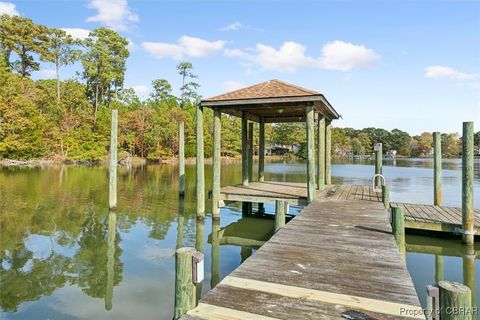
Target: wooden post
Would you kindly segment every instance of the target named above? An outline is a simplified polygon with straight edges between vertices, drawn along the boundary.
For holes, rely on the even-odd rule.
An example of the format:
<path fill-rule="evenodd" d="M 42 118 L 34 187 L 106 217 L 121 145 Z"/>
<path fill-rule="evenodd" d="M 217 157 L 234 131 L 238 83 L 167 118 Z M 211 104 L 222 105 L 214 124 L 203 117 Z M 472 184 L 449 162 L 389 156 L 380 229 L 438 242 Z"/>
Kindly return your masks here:
<path fill-rule="evenodd" d="M 213 288 L 220 282 L 220 261 L 219 257 L 220 253 L 220 240 L 219 236 L 220 228 L 220 220 L 218 219 L 216 220 L 212 220 L 212 231 L 211 254 L 211 276 L 210 287 Z"/>
<path fill-rule="evenodd" d="M 178 319 L 196 306 L 196 289 L 192 277 L 192 260 L 193 256 L 196 252 L 196 248 L 184 247 L 176 250 L 175 256 L 176 268 L 175 297 L 175 302 L 174 319 Z"/>
<path fill-rule="evenodd" d="M 434 162 L 434 205 L 438 206 L 442 206 L 442 164 L 441 141 L 441 132 L 434 132 L 433 135 Z"/>
<path fill-rule="evenodd" d="M 212 213 L 213 219 L 218 219 L 220 216 L 220 208 L 219 204 L 220 200 L 220 193 L 221 171 L 221 114 L 220 110 L 216 109 L 214 111 L 213 136 L 213 167 L 212 190 L 212 198 L 213 202 L 212 209 Z"/>
<path fill-rule="evenodd" d="M 183 197 L 179 197 L 178 211 L 177 222 L 177 234 L 176 249 L 183 247 L 183 245 L 184 223 L 185 215 L 184 216 L 185 210 L 185 200 Z"/>
<path fill-rule="evenodd" d="M 250 121 L 248 131 L 248 173 L 249 181 L 253 181 L 253 159 L 254 139 L 254 123 Z"/>
<path fill-rule="evenodd" d="M 202 219 L 205 217 L 205 188 L 204 165 L 204 152 L 203 129 L 203 107 L 199 104 L 196 109 L 196 189 L 197 211 L 197 218 Z"/>
<path fill-rule="evenodd" d="M 115 272 L 115 249 L 116 227 L 116 213 L 110 210 L 108 220 L 108 232 L 107 237 L 108 241 L 107 258 L 107 281 L 105 299 L 105 310 L 112 310 L 113 291 Z"/>
<path fill-rule="evenodd" d="M 438 284 L 439 289 L 440 307 L 440 320 L 469 320 L 473 319 L 473 312 L 471 302 L 471 293 L 470 288 L 460 283 L 447 281 L 440 281 Z"/>
<path fill-rule="evenodd" d="M 383 185 L 382 188 L 382 198 L 385 209 L 388 209 L 390 205 L 390 194 L 389 187 L 387 185 Z"/>
<path fill-rule="evenodd" d="M 242 128 L 241 126 L 242 134 L 242 185 L 244 186 L 248 186 L 249 184 L 249 178 L 248 174 L 249 170 L 248 165 L 248 122 L 245 111 L 242 114 Z"/>
<path fill-rule="evenodd" d="M 317 168 L 317 189 L 323 190 L 325 186 L 325 117 L 319 115 L 317 130 L 317 163 L 318 161 Z"/>
<path fill-rule="evenodd" d="M 117 150 L 118 128 L 118 110 L 112 110 L 111 117 L 111 129 L 110 152 L 109 179 L 109 209 L 115 209 L 117 205 Z"/>
<path fill-rule="evenodd" d="M 405 247 L 405 236 L 404 215 L 404 209 L 400 207 L 392 207 L 392 230 L 395 237 L 396 241 L 398 247 L 401 248 Z"/>
<path fill-rule="evenodd" d="M 196 222 L 196 235 L 195 248 L 197 252 L 199 252 L 204 253 L 205 241 L 204 242 L 205 230 L 205 223 L 204 219 L 197 219 Z M 201 296 L 202 290 L 202 282 L 200 282 L 195 284 L 196 292 L 196 297 L 195 301 L 197 305 Z"/>
<path fill-rule="evenodd" d="M 315 149 L 314 144 L 314 110 L 313 106 L 308 106 L 306 107 L 306 111 L 307 143 L 307 199 L 308 203 L 312 202 L 315 198 L 316 193 L 315 192 L 316 187 L 315 184 L 315 157 L 314 153 Z"/>
<path fill-rule="evenodd" d="M 275 232 L 276 232 L 282 228 L 285 224 L 285 209 L 286 205 L 285 201 L 281 200 L 276 200 L 275 203 Z"/>
<path fill-rule="evenodd" d="M 443 256 L 437 255 L 435 255 L 435 283 L 438 283 L 443 280 L 444 274 L 444 269 Z"/>
<path fill-rule="evenodd" d="M 331 182 L 331 152 L 332 154 L 331 145 L 331 120 L 327 120 L 326 122 L 325 137 L 325 184 L 330 186 Z"/>
<path fill-rule="evenodd" d="M 262 117 L 260 118 L 259 131 L 259 154 L 258 152 L 259 158 L 258 181 L 263 182 L 264 180 L 264 176 L 265 156 L 265 127 L 264 118 Z"/>
<path fill-rule="evenodd" d="M 471 292 L 471 300 L 472 306 L 476 306 L 476 297 L 475 274 L 475 262 L 476 256 L 474 246 L 465 246 L 465 253 L 463 256 L 463 280 L 464 284 L 470 288 Z"/>
<path fill-rule="evenodd" d="M 470 245 L 474 245 L 474 233 L 475 235 L 473 199 L 474 171 L 474 126 L 473 122 L 463 122 L 462 146 L 462 215 L 463 237 L 463 242 Z"/>
<path fill-rule="evenodd" d="M 240 253 L 241 257 L 241 263 L 242 263 L 248 258 L 252 255 L 252 250 L 251 248 L 242 246 L 241 249 Z"/>
<path fill-rule="evenodd" d="M 185 193 L 185 146 L 184 129 L 184 125 L 185 125 L 183 120 L 180 120 L 179 125 L 179 144 L 178 148 L 179 168 L 179 194 L 182 198 L 183 197 Z"/>
<path fill-rule="evenodd" d="M 383 154 L 382 147 L 382 143 L 377 143 L 376 146 L 377 150 L 375 150 L 375 174 L 382 174 L 382 160 Z M 375 186 L 376 190 L 377 188 L 380 189 L 381 187 L 382 181 L 381 177 L 377 176 L 375 179 Z"/>

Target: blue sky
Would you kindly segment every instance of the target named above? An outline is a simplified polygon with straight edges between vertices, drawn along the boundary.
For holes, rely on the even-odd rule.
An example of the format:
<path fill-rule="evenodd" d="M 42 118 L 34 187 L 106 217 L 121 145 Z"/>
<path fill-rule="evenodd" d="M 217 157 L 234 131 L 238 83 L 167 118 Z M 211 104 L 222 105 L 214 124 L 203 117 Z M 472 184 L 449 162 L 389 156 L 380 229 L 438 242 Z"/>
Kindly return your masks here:
<path fill-rule="evenodd" d="M 207 97 L 237 88 L 271 79 L 278 79 L 322 92 L 344 118 L 334 125 L 358 128 L 373 126 L 388 129 L 400 128 L 414 134 L 426 131 L 461 132 L 462 121 L 476 121 L 476 132 L 480 129 L 480 1 L 326 1 L 165 1 L 88 0 L 84 1 L 0 1 L 0 13 L 19 14 L 51 27 L 68 28 L 71 33 L 80 38 L 96 27 L 109 26 L 131 41 L 131 55 L 127 63 L 126 86 L 135 88 L 141 97 L 149 94 L 151 80 L 161 78 L 168 79 L 177 90 L 180 78 L 176 72 L 176 65 L 181 61 L 191 61 L 199 77 L 201 96 Z M 52 77 L 53 65 L 43 64 L 41 71 L 34 73 L 36 78 Z M 62 70 L 64 79 L 73 76 L 80 65 L 75 65 Z"/>

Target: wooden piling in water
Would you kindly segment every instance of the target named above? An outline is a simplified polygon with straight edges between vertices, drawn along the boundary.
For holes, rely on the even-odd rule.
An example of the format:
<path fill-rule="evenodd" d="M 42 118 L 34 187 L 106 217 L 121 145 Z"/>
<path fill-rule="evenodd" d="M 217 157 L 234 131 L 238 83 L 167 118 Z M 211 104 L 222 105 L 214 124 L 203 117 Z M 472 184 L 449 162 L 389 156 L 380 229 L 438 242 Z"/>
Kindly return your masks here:
<path fill-rule="evenodd" d="M 108 246 L 107 253 L 107 281 L 105 299 L 105 310 L 112 310 L 113 291 L 115 274 L 115 249 L 116 227 L 116 213 L 110 210 L 108 218 L 108 227 L 107 242 Z"/>
<path fill-rule="evenodd" d="M 473 313 L 471 301 L 471 293 L 470 288 L 460 283 L 447 281 L 440 281 L 438 284 L 439 289 L 440 307 L 440 319 L 445 320 L 469 320 L 473 319 Z"/>
<path fill-rule="evenodd" d="M 307 199 L 308 203 L 312 202 L 315 198 L 315 191 L 316 187 L 315 182 L 315 156 L 314 149 L 315 151 L 314 142 L 314 110 L 313 106 L 306 107 L 307 137 Z"/>
<path fill-rule="evenodd" d="M 178 152 L 179 174 L 179 194 L 182 198 L 183 197 L 185 193 L 185 146 L 184 127 L 185 125 L 183 120 L 180 120 L 179 125 L 179 141 Z"/>
<path fill-rule="evenodd" d="M 262 117 L 260 118 L 259 131 L 259 152 L 258 154 L 259 158 L 258 181 L 263 182 L 265 178 L 264 176 L 265 156 L 265 127 L 264 118 Z"/>
<path fill-rule="evenodd" d="M 375 158 L 375 174 L 382 174 L 383 150 L 382 152 L 382 143 L 376 143 Z M 381 188 L 382 182 L 382 181 L 381 177 L 377 176 L 375 179 L 375 188 Z"/>
<path fill-rule="evenodd" d="M 392 215 L 392 230 L 396 240 L 397 245 L 400 249 L 405 247 L 405 230 L 404 209 L 400 207 L 392 207 L 391 211 Z"/>
<path fill-rule="evenodd" d="M 332 154 L 331 145 L 332 136 L 331 133 L 331 120 L 327 120 L 326 122 L 325 133 L 325 184 L 327 185 L 331 185 L 331 152 Z"/>
<path fill-rule="evenodd" d="M 249 178 L 248 174 L 249 170 L 248 165 L 248 120 L 245 112 L 243 112 L 242 115 L 242 124 L 241 128 L 242 138 L 242 185 L 244 186 L 248 186 L 249 182 Z"/>
<path fill-rule="evenodd" d="M 196 194 L 197 218 L 202 219 L 205 217 L 205 188 L 204 165 L 204 150 L 203 127 L 203 107 L 199 104 L 196 108 Z"/>
<path fill-rule="evenodd" d="M 476 306 L 476 299 L 475 268 L 475 264 L 476 256 L 474 246 L 470 245 L 471 246 L 465 246 L 465 251 L 463 257 L 463 280 L 464 284 L 470 288 L 471 292 L 471 300 L 472 306 Z"/>
<path fill-rule="evenodd" d="M 382 188 L 382 201 L 384 205 L 385 209 L 388 209 L 390 205 L 390 194 L 389 187 L 387 185 L 383 185 Z"/>
<path fill-rule="evenodd" d="M 285 201 L 281 200 L 276 200 L 275 203 L 275 232 L 276 232 L 282 228 L 285 224 L 285 213 L 286 205 Z"/>
<path fill-rule="evenodd" d="M 210 287 L 213 288 L 220 282 L 220 241 L 219 237 L 220 227 L 220 220 L 212 220 L 212 230 L 211 253 L 211 274 Z"/>
<path fill-rule="evenodd" d="M 248 170 L 249 182 L 253 181 L 253 161 L 254 141 L 254 123 L 250 121 L 248 131 Z"/>
<path fill-rule="evenodd" d="M 317 189 L 323 190 L 325 186 L 325 117 L 319 115 L 318 123 L 317 128 Z"/>
<path fill-rule="evenodd" d="M 473 193 L 474 177 L 474 122 L 463 122 L 462 147 L 462 215 L 463 237 L 463 242 L 470 245 L 474 243 L 475 228 L 474 223 Z"/>
<path fill-rule="evenodd" d="M 204 253 L 205 245 L 205 220 L 203 219 L 197 219 L 196 222 L 196 229 L 195 236 L 196 234 L 195 247 L 196 251 L 199 252 Z M 195 283 L 196 293 L 196 298 L 195 300 L 197 305 L 200 299 L 202 291 L 202 286 L 203 286 L 202 282 L 198 282 L 200 283 Z"/>
<path fill-rule="evenodd" d="M 118 128 L 118 110 L 112 110 L 111 117 L 111 128 L 110 151 L 109 176 L 109 209 L 115 209 L 117 205 L 117 150 Z"/>
<path fill-rule="evenodd" d="M 196 252 L 196 249 L 191 247 L 183 247 L 176 250 L 175 254 L 176 270 L 175 293 L 175 302 L 174 319 L 178 319 L 187 312 L 195 307 L 196 303 L 196 288 L 192 276 L 193 271 L 192 270 L 193 265 L 192 260 L 193 256 Z"/>
<path fill-rule="evenodd" d="M 434 162 L 434 205 L 438 206 L 442 206 L 442 163 L 441 140 L 441 132 L 434 132 L 433 135 Z"/>
<path fill-rule="evenodd" d="M 184 197 L 179 197 L 178 209 L 177 222 L 177 232 L 176 249 L 183 247 L 184 224 L 185 216 L 185 201 Z"/>
<path fill-rule="evenodd" d="M 435 255 L 435 283 L 438 283 L 443 280 L 444 276 L 444 269 L 443 256 L 437 255 Z"/>
<path fill-rule="evenodd" d="M 214 111 L 213 136 L 213 169 L 212 186 L 212 198 L 213 202 L 212 207 L 212 213 L 213 219 L 218 219 L 220 216 L 220 208 L 219 203 L 220 203 L 221 163 L 221 114 L 220 110 L 216 109 Z"/>

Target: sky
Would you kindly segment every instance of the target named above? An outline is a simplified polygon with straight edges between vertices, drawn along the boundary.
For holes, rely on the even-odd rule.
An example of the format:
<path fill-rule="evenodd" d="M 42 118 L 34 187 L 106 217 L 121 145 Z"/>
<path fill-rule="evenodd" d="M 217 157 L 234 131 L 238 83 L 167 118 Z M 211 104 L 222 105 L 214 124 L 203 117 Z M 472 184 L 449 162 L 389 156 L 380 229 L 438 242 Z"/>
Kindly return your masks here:
<path fill-rule="evenodd" d="M 40 24 L 64 29 L 74 37 L 85 38 L 90 30 L 103 26 L 112 28 L 129 40 L 130 57 L 127 62 L 125 86 L 134 88 L 139 96 L 146 98 L 151 90 L 151 80 L 166 79 L 178 90 L 180 79 L 175 66 L 182 61 L 192 62 L 200 84 L 199 92 L 204 98 L 268 80 L 277 79 L 321 92 L 341 115 L 342 119 L 334 122 L 334 126 L 355 128 L 380 127 L 389 130 L 397 128 L 416 135 L 426 131 L 461 132 L 463 121 L 475 121 L 475 131 L 480 131 L 480 1 L 474 1 L 257 1 L 250 0 L 238 1 L 172 1 L 97 0 L 73 1 L 0 1 L 0 13 L 25 16 Z M 41 64 L 41 70 L 34 73 L 33 78 L 54 78 L 53 64 Z M 62 70 L 62 79 L 73 77 L 82 66 L 78 63 Z"/>

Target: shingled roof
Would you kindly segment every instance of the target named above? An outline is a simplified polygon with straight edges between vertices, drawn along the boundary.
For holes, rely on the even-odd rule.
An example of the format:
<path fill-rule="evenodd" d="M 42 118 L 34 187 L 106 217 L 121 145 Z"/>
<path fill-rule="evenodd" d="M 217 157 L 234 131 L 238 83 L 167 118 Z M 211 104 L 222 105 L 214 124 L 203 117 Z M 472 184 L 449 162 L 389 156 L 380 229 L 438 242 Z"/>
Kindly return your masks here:
<path fill-rule="evenodd" d="M 339 115 L 322 94 L 316 91 L 307 89 L 278 80 L 270 80 L 261 83 L 215 96 L 201 101 L 201 104 L 206 107 L 216 108 L 225 113 L 237 116 L 241 116 L 245 111 L 251 120 L 258 121 L 262 116 L 265 122 L 296 122 L 305 120 L 305 108 L 308 104 L 314 106 L 315 112 L 319 114 L 323 115 L 329 119 L 338 119 Z"/>

